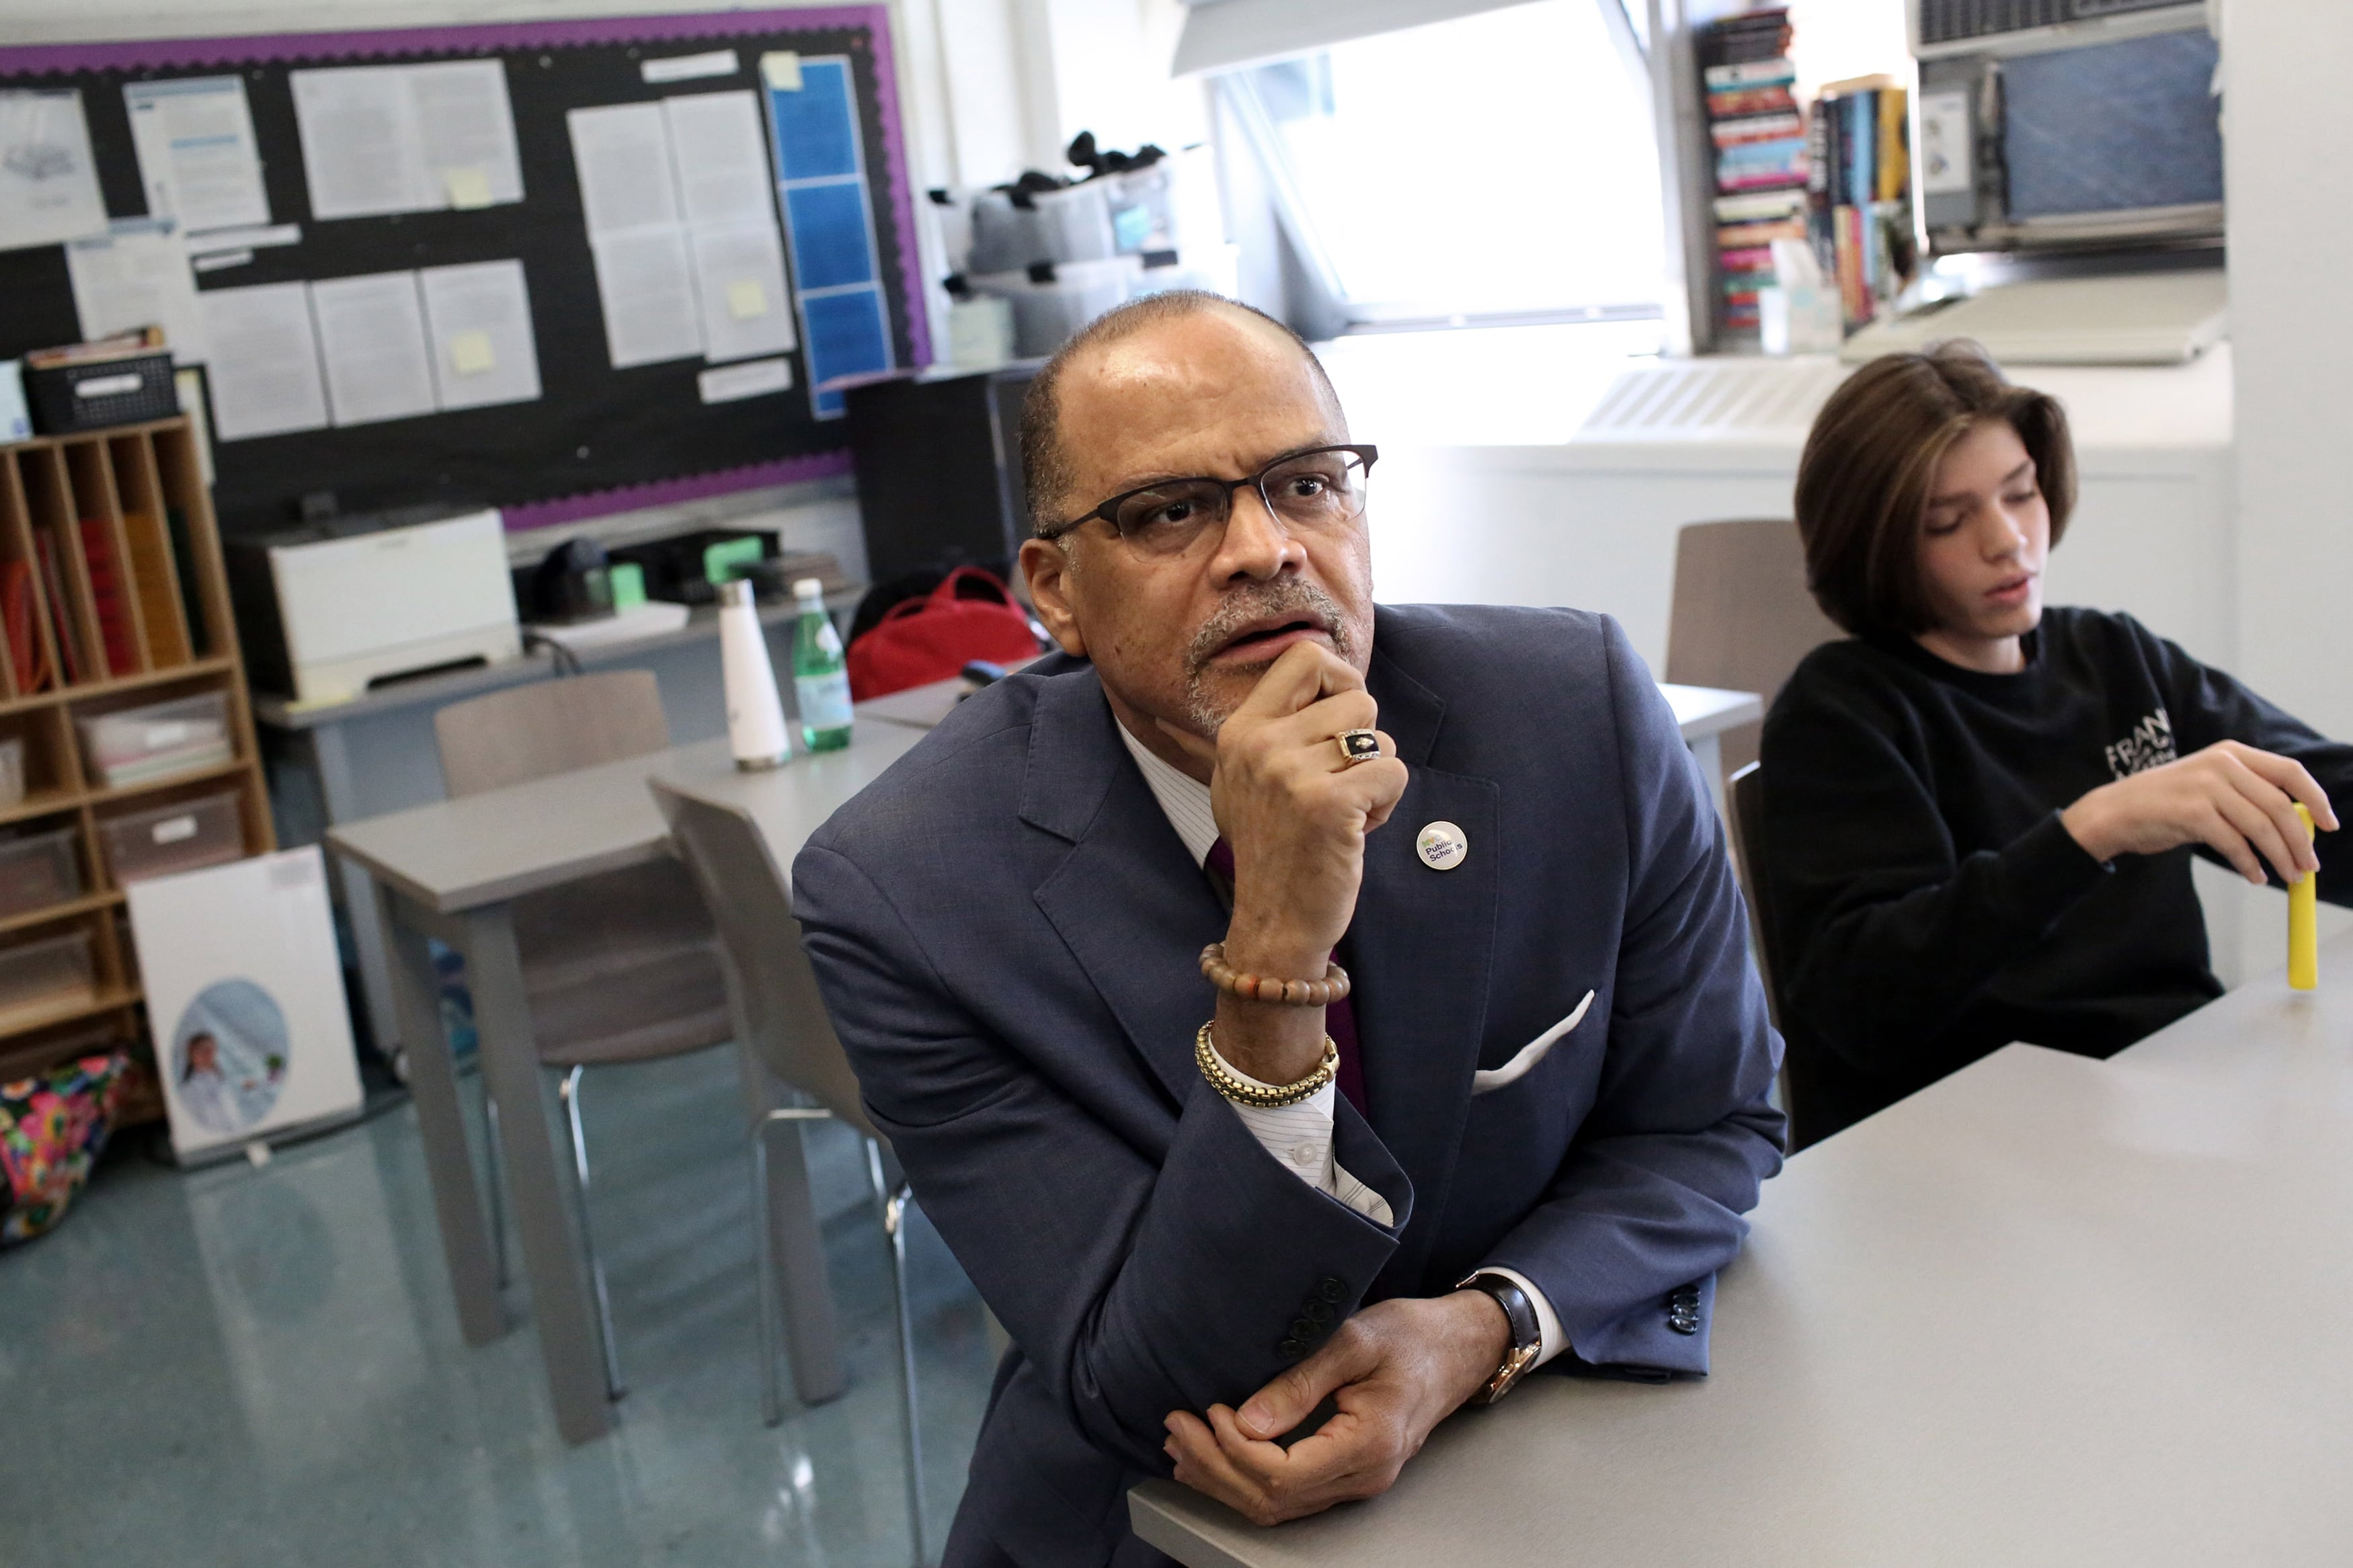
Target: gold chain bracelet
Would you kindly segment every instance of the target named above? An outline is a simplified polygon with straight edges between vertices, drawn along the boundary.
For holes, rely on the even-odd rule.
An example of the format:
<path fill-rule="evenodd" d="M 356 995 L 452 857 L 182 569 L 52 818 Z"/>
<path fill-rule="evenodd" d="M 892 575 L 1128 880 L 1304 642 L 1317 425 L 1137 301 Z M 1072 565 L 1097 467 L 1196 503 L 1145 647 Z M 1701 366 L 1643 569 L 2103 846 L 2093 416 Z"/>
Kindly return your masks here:
<path fill-rule="evenodd" d="M 1211 1037 L 1212 1023 L 1205 1023 L 1197 1035 L 1196 1062 L 1204 1078 L 1224 1097 L 1240 1105 L 1264 1109 L 1284 1108 L 1303 1101 L 1335 1080 L 1339 1068 L 1336 1045 L 1327 1034 L 1322 1061 L 1307 1077 L 1289 1085 L 1272 1087 L 1243 1079 L 1217 1054 Z"/>
<path fill-rule="evenodd" d="M 1202 973 L 1218 989 L 1243 999 L 1272 1004 L 1322 1007 L 1345 1000 L 1352 989 L 1352 981 L 1344 968 L 1335 963 L 1329 963 L 1324 978 L 1312 981 L 1284 980 L 1236 972 L 1225 960 L 1223 942 L 1212 942 L 1203 949 L 1198 961 Z"/>

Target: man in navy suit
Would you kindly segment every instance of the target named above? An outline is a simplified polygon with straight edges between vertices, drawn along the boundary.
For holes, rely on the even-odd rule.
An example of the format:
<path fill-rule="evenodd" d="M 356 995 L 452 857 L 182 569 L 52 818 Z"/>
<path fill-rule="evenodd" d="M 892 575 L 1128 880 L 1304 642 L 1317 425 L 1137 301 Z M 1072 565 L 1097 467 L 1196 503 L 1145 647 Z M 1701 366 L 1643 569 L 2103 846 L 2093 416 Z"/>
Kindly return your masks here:
<path fill-rule="evenodd" d="M 1037 532 L 1021 555 L 1035 606 L 1063 653 L 979 693 L 809 840 L 793 872 L 807 948 L 876 1124 L 890 1136 L 923 1205 L 1010 1334 L 945 1559 L 952 1566 L 1165 1562 L 1129 1532 L 1124 1492 L 1142 1478 L 1171 1475 L 1267 1524 L 1382 1491 L 1450 1412 L 1500 1396 L 1534 1365 L 1650 1380 L 1704 1373 L 1715 1272 L 1736 1253 L 1761 1181 L 1778 1169 L 1783 1121 L 1766 1100 L 1778 1056 L 1710 797 L 1649 674 L 1611 620 L 1573 611 L 1372 606 L 1364 499 L 1374 448 L 1351 445 L 1335 395 L 1305 345 L 1268 318 L 1201 294 L 1131 304 L 1084 331 L 1039 374 L 1024 416 L 1025 460 Z"/>

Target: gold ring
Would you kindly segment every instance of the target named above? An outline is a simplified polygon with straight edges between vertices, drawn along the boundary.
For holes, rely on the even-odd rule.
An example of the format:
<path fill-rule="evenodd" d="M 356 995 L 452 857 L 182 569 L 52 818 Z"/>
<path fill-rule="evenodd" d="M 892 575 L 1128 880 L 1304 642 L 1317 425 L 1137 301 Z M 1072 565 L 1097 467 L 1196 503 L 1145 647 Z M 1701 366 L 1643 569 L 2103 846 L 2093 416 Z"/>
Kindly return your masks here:
<path fill-rule="evenodd" d="M 1350 766 L 1379 759 L 1382 754 L 1377 731 L 1370 729 L 1352 729 L 1339 733 L 1335 739 L 1346 764 Z"/>

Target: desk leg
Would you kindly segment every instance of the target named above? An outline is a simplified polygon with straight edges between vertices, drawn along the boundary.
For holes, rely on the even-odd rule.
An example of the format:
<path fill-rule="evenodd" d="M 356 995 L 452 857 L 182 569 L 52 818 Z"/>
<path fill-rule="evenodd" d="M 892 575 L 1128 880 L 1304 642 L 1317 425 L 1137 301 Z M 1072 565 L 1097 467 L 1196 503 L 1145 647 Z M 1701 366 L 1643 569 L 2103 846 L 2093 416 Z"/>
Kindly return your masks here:
<path fill-rule="evenodd" d="M 603 1436 L 612 1424 L 595 1318 L 578 1251 L 573 1238 L 522 982 L 519 953 L 508 905 L 494 904 L 467 914 L 467 957 L 475 1005 L 481 1071 L 499 1110 L 508 1189 L 559 1429 L 568 1442 L 578 1444 Z"/>
<path fill-rule="evenodd" d="M 390 926 L 379 917 L 375 902 L 365 895 L 368 875 L 355 864 L 340 862 L 362 995 L 376 1049 L 389 1063 L 405 1044 L 394 991 Z M 363 805 L 342 725 L 328 723 L 306 731 L 328 826 L 358 820 L 368 814 Z M 434 1016 L 434 1033 L 438 1034 L 438 1005 Z"/>
<path fill-rule="evenodd" d="M 495 1263 L 489 1243 L 460 1109 L 453 1060 L 439 1016 L 438 982 L 424 934 L 400 917 L 399 900 L 370 879 L 368 908 L 390 941 L 389 978 L 402 1034 L 408 1044 L 411 1089 L 444 1249 L 463 1335 L 468 1343 L 480 1345 L 501 1336 L 506 1327 L 499 1298 Z"/>

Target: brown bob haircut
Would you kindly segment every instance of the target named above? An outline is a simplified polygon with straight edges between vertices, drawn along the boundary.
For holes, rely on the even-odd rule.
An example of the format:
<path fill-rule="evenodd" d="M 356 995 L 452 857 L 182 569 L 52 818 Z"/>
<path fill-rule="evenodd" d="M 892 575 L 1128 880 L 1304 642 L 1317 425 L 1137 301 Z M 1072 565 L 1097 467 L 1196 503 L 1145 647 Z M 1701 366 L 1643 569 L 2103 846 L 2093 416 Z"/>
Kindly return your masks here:
<path fill-rule="evenodd" d="M 2076 500 L 2076 468 L 2064 410 L 2051 395 L 2011 384 L 1985 350 L 1974 342 L 1952 340 L 1921 353 L 1889 354 L 1865 364 L 1829 399 L 1812 426 L 1800 463 L 1795 497 L 1798 525 L 1804 543 L 1809 587 L 1826 615 L 1849 632 L 1863 637 L 1911 637 L 1934 628 L 1917 560 L 1928 499 L 1940 464 L 1956 442 L 1978 424 L 2000 419 L 2012 426 L 2031 458 L 2049 509 L 2051 543 L 2060 542 Z"/>

